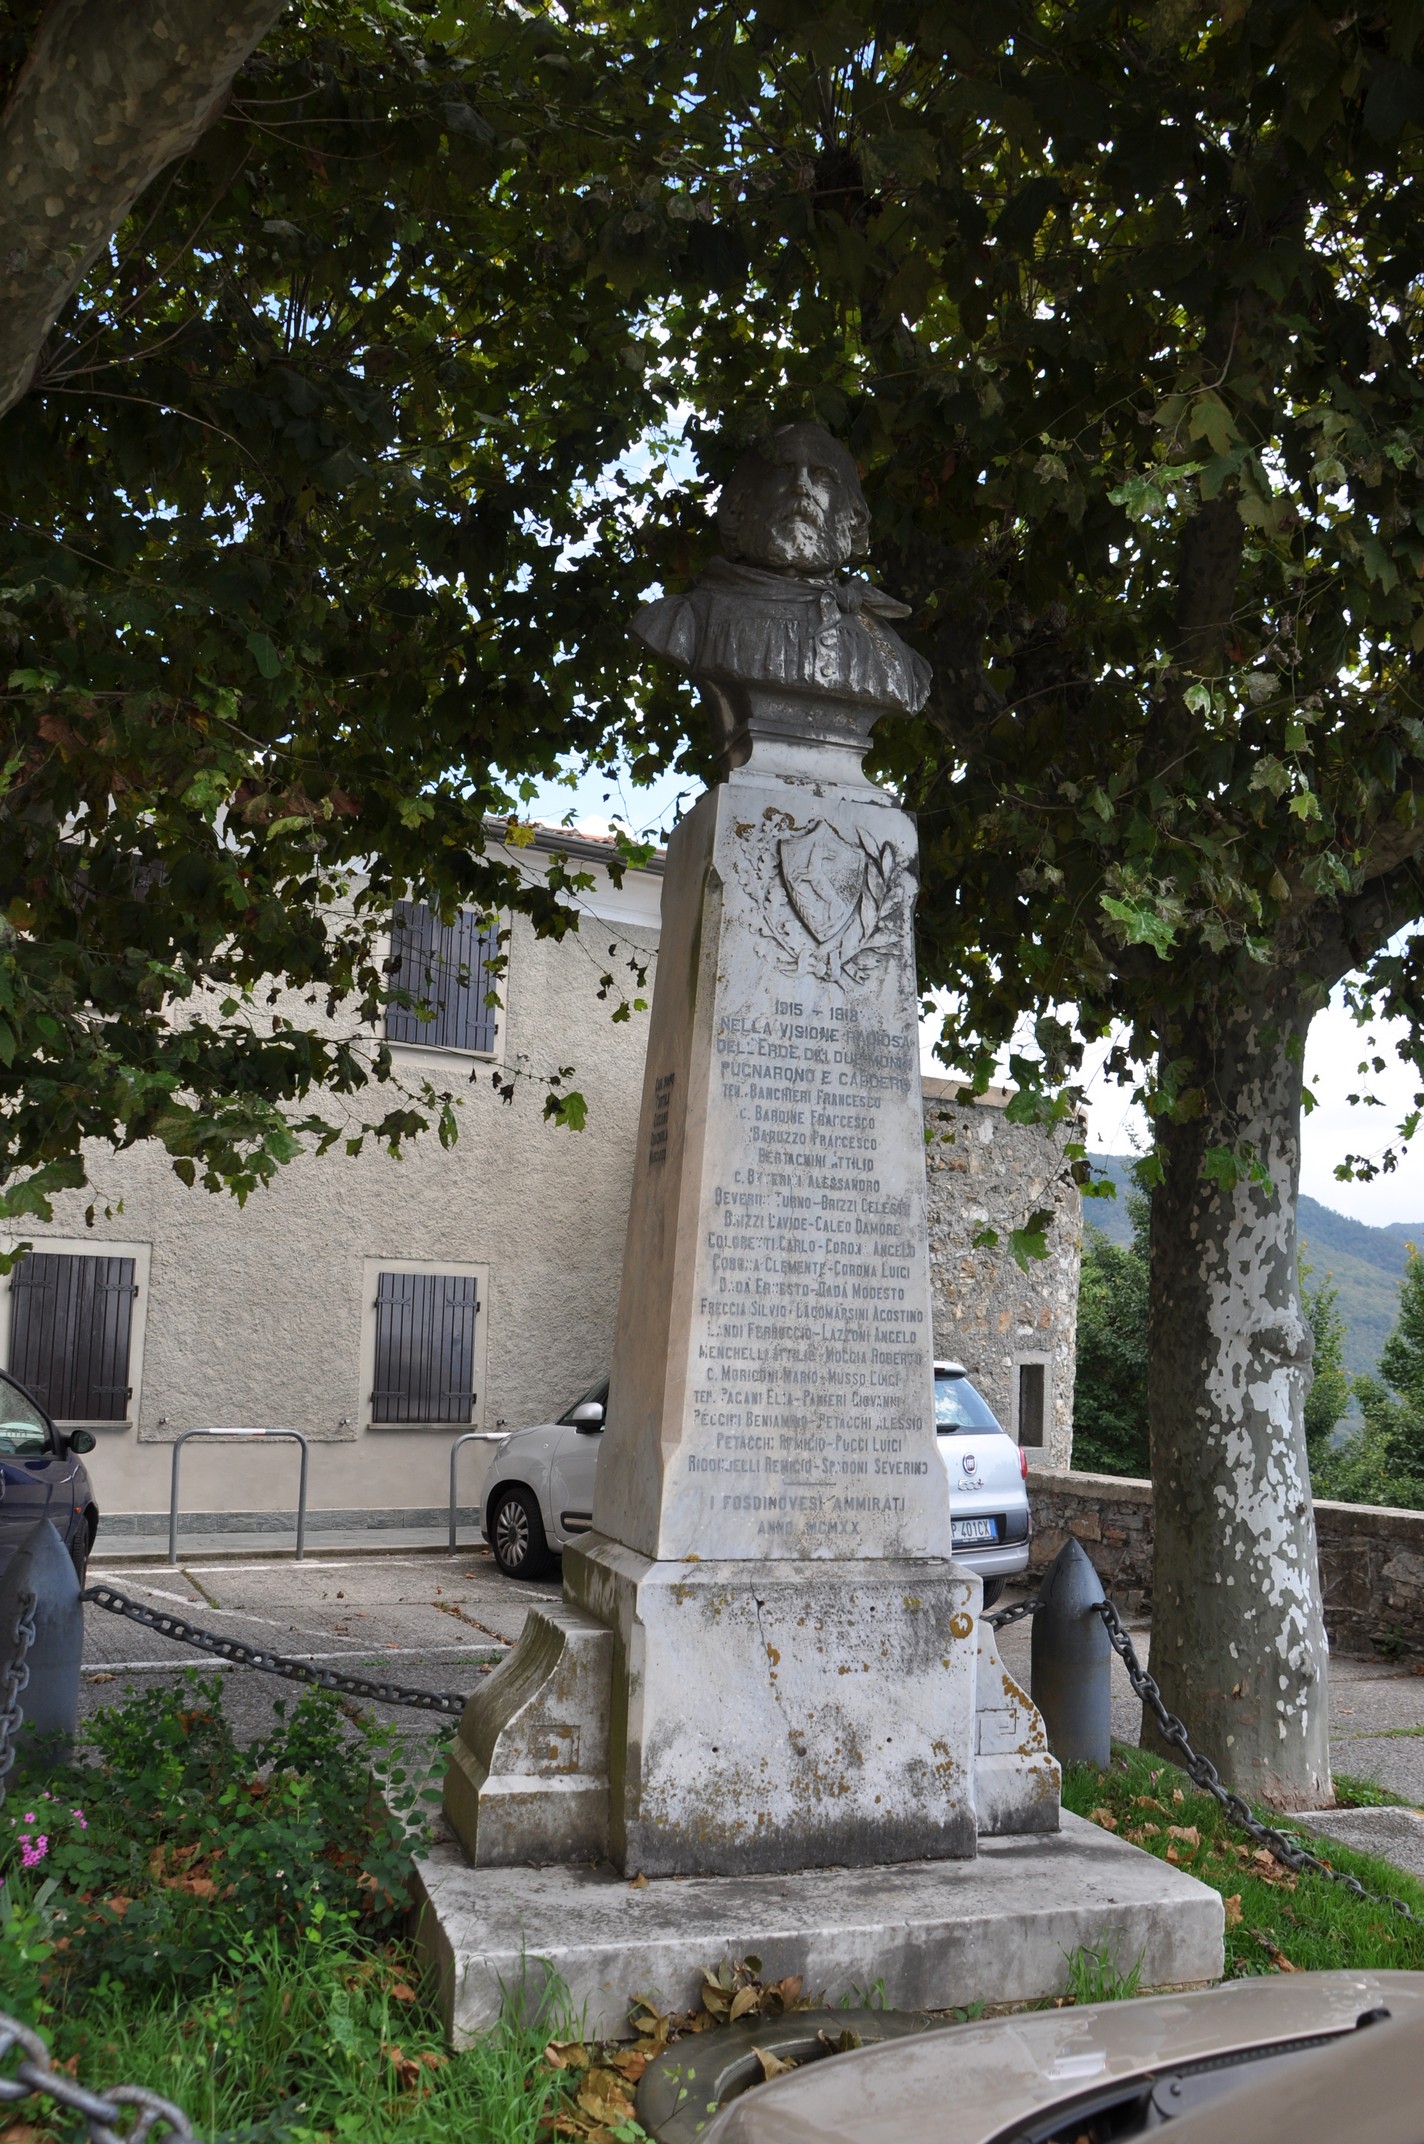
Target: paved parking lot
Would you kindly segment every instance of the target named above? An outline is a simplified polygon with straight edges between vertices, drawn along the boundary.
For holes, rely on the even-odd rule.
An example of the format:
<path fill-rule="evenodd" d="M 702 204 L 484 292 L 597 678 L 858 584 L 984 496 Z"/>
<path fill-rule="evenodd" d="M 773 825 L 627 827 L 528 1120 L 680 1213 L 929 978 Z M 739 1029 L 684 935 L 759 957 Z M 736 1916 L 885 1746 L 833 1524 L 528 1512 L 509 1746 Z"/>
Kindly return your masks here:
<path fill-rule="evenodd" d="M 465 1548 L 452 1555 L 443 1551 L 316 1556 L 299 1565 L 288 1559 L 198 1557 L 175 1568 L 97 1558 L 89 1575 L 147 1605 L 265 1649 L 422 1689 L 466 1693 L 516 1639 L 532 1602 L 559 1599 L 557 1583 L 519 1584 L 502 1577 L 485 1548 Z M 1332 1762 L 1342 1772 L 1375 1781 L 1424 1806 L 1424 1677 L 1407 1667 L 1337 1658 L 1332 1664 Z M 244 1739 L 267 1731 L 275 1702 L 293 1697 L 294 1686 L 257 1671 L 220 1663 L 90 1604 L 87 1609 L 82 1704 L 84 1713 L 193 1667 L 222 1677 L 229 1715 Z M 1113 1731 L 1124 1741 L 1136 1740 L 1140 1712 L 1119 1666 L 1114 1668 Z M 1004 1633 L 1003 1654 L 1009 1670 L 1028 1682 L 1029 1624 L 1020 1622 Z M 403 1708 L 375 1707 L 377 1714 L 417 1731 L 435 1727 L 439 1717 Z M 1132 1633 L 1140 1655 L 1150 1658 L 1150 1633 L 1144 1625 Z"/>
<path fill-rule="evenodd" d="M 165 1612 L 245 1644 L 357 1675 L 429 1690 L 467 1692 L 516 1639 L 533 1600 L 559 1598 L 555 1587 L 516 1586 L 499 1574 L 487 1550 L 472 1547 L 453 1554 L 331 1556 L 304 1561 L 198 1559 L 175 1568 L 94 1559 L 89 1582 L 109 1585 L 155 1612 Z M 244 1739 L 266 1732 L 272 1721 L 274 1703 L 298 1694 L 296 1686 L 269 1674 L 223 1662 L 91 1604 L 86 1607 L 81 1712 L 86 1716 L 132 1689 L 150 1688 L 192 1669 L 222 1677 L 229 1716 Z M 435 1726 L 439 1715 L 376 1705 L 377 1717 L 398 1719 L 407 1727 Z"/>

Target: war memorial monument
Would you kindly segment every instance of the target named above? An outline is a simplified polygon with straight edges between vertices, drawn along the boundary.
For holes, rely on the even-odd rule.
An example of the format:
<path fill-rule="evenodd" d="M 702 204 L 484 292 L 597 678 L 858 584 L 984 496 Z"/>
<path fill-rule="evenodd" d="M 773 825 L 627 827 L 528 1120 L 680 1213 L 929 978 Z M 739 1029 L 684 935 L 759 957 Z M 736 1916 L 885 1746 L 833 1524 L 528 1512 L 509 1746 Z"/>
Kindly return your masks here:
<path fill-rule="evenodd" d="M 488 2026 L 507 1987 L 557 1971 L 594 2031 L 619 2032 L 633 1994 L 692 2001 L 702 1965 L 751 1952 L 829 1999 L 881 1982 L 891 2005 L 925 2007 L 1042 1996 L 1062 1986 L 1066 1953 L 1109 1938 L 1149 1985 L 1206 1980 L 1221 1972 L 1221 1900 L 1180 1872 L 1059 1811 L 1059 1773 L 1032 1702 L 1002 1668 L 976 1576 L 955 1562 L 931 1396 L 933 1347 L 913 929 L 918 854 L 913 822 L 861 767 L 875 722 L 922 707 L 931 674 L 893 628 L 906 608 L 847 568 L 868 551 L 869 521 L 854 462 L 819 426 L 793 424 L 738 464 L 717 509 L 722 551 L 690 591 L 647 605 L 632 627 L 651 652 L 693 676 L 712 728 L 722 774 L 672 834 L 615 1349 L 591 1533 L 564 1557 L 563 1604 L 534 1606 L 518 1647 L 468 1704 L 446 1778 L 445 1811 L 457 1839 L 422 1861 L 422 1941 L 437 1963 L 457 2039 Z"/>

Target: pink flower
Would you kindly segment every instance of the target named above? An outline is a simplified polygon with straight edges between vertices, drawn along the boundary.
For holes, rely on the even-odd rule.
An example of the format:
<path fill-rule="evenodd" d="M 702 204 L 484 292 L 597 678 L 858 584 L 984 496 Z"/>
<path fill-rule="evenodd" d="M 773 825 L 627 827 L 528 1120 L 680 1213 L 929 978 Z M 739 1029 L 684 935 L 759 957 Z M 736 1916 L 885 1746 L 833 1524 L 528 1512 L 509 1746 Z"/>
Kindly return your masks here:
<path fill-rule="evenodd" d="M 37 1817 L 35 1812 L 29 1812 L 24 1815 L 22 1821 L 27 1824 L 31 1824 L 37 1821 Z"/>
<path fill-rule="evenodd" d="M 47 1835 L 41 1834 L 32 1839 L 22 1840 L 22 1865 L 26 1868 L 34 1868 L 45 1858 L 49 1844 Z"/>
<path fill-rule="evenodd" d="M 76 1808 L 71 1812 L 79 1824 L 81 1830 L 87 1830 L 87 1820 L 81 1810 Z"/>

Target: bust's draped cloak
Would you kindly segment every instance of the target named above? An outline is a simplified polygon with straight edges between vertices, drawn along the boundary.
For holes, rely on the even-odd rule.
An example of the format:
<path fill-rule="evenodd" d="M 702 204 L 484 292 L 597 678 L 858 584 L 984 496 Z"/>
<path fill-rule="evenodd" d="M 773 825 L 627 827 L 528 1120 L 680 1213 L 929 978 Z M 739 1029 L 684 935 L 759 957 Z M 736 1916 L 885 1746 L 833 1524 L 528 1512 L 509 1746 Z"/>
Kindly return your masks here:
<path fill-rule="evenodd" d="M 864 579 L 809 579 L 715 558 L 690 591 L 646 605 L 633 621 L 633 630 L 649 647 L 698 678 L 823 691 L 912 713 L 923 707 L 931 682 L 931 668 L 882 621 L 909 616 L 909 608 Z"/>

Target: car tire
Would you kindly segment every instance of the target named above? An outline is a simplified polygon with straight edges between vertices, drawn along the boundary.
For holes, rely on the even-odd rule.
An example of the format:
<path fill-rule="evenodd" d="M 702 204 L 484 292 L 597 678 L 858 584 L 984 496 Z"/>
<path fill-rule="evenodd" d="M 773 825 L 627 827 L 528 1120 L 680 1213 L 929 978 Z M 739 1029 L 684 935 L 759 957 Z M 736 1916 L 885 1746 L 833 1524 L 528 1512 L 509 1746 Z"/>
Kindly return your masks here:
<path fill-rule="evenodd" d="M 87 1586 L 87 1570 L 94 1539 L 93 1531 L 86 1518 L 70 1545 L 70 1554 L 76 1573 L 81 1591 Z"/>
<path fill-rule="evenodd" d="M 1002 1576 L 986 1578 L 983 1581 L 983 1595 L 982 1608 L 987 1611 L 996 1605 L 1002 1597 L 1007 1580 Z"/>
<path fill-rule="evenodd" d="M 553 1560 L 536 1498 L 528 1488 L 512 1486 L 498 1492 L 489 1510 L 488 1529 L 490 1543 L 496 1563 L 505 1574 L 516 1579 L 532 1579 L 545 1576 L 551 1568 Z"/>

